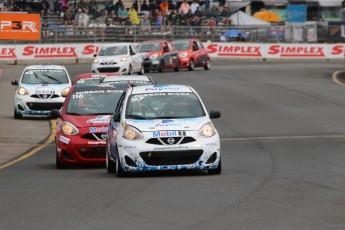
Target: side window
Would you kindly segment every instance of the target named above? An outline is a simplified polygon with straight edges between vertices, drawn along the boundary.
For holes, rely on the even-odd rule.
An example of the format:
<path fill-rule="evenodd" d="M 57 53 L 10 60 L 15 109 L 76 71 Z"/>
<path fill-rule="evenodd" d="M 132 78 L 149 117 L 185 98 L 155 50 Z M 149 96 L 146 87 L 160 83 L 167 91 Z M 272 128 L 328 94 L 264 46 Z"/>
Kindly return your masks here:
<path fill-rule="evenodd" d="M 134 55 L 135 53 L 133 50 L 131 45 L 129 45 L 129 47 L 130 55 Z"/>
<path fill-rule="evenodd" d="M 194 41 L 193 44 L 193 50 L 198 50 L 199 48 L 196 41 Z"/>
<path fill-rule="evenodd" d="M 170 51 L 174 50 L 174 46 L 170 43 L 168 43 L 168 46 Z"/>
<path fill-rule="evenodd" d="M 166 42 L 164 42 L 164 47 L 163 45 L 164 49 L 163 47 L 164 51 L 165 52 L 169 52 L 169 48 Z"/>
<path fill-rule="evenodd" d="M 201 42 L 197 42 L 197 44 L 199 48 L 199 49 L 203 49 L 204 47 L 202 43 Z"/>

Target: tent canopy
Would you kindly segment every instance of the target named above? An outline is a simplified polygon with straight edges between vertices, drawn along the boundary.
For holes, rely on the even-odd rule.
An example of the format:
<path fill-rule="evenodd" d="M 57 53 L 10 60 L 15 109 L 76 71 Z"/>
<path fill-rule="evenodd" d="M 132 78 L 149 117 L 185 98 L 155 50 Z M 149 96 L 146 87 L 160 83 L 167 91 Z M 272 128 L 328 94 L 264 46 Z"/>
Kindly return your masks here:
<path fill-rule="evenodd" d="M 233 25 L 236 26 L 268 26 L 271 24 L 268 22 L 266 22 L 262 20 L 258 19 L 247 14 L 242 11 L 239 11 L 233 14 L 229 17 L 232 22 Z"/>

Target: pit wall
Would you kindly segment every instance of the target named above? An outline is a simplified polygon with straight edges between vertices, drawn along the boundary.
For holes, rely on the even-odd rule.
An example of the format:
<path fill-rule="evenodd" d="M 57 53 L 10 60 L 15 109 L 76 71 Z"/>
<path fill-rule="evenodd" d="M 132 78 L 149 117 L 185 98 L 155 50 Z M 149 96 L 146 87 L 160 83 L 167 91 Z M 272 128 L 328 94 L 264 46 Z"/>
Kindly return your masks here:
<path fill-rule="evenodd" d="M 269 44 L 255 43 L 204 43 L 204 46 L 207 47 L 211 59 L 259 59 L 267 60 L 270 59 L 322 59 L 326 60 L 337 59 L 345 59 L 345 43 L 333 44 L 290 44 L 273 43 Z M 18 45 L 0 45 L 0 64 L 64 64 L 91 63 L 94 54 L 98 53 L 100 47 L 109 43 L 77 43 L 75 44 L 40 44 Z"/>

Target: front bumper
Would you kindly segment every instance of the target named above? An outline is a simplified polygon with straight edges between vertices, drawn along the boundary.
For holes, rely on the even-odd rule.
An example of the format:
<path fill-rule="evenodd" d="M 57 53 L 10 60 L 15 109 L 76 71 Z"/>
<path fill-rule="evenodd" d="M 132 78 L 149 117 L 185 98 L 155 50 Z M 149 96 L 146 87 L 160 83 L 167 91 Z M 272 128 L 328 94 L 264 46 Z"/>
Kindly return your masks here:
<path fill-rule="evenodd" d="M 161 63 L 160 59 L 150 60 L 152 59 L 146 58 L 143 62 L 144 70 L 147 71 L 158 71 L 160 67 L 160 61 Z"/>
<path fill-rule="evenodd" d="M 190 58 L 188 57 L 179 57 L 180 64 L 180 68 L 189 68 L 190 64 Z"/>
<path fill-rule="evenodd" d="M 210 138 L 201 138 L 191 143 L 179 145 L 156 145 L 144 143 L 134 143 L 136 142 L 123 139 L 118 143 L 118 151 L 120 162 L 124 171 L 128 172 L 151 171 L 172 170 L 195 169 L 216 169 L 220 160 L 220 147 L 219 136 L 216 135 Z"/>
<path fill-rule="evenodd" d="M 17 113 L 17 114 L 38 115 L 49 115 L 51 110 L 57 109 L 61 109 L 63 105 L 65 98 L 61 97 L 56 98 L 52 99 L 33 99 L 32 97 L 25 95 L 27 96 L 22 96 L 16 95 L 15 100 L 15 109 Z"/>
<path fill-rule="evenodd" d="M 97 73 L 116 73 L 124 75 L 127 74 L 128 70 L 128 64 L 117 64 L 113 65 L 95 64 L 93 62 L 91 69 L 92 72 Z"/>

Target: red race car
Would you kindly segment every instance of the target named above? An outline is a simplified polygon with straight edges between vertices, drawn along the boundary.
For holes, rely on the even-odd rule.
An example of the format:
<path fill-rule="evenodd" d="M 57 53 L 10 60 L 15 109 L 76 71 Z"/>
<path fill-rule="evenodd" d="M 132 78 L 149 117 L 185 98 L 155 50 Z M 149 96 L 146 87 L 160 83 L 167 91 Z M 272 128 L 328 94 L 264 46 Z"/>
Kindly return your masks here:
<path fill-rule="evenodd" d="M 72 85 L 98 85 L 100 82 L 100 80 L 106 77 L 111 76 L 121 76 L 120 74 L 112 73 L 98 73 L 100 74 L 94 73 L 83 73 L 85 74 L 80 74 L 76 76 L 76 77 L 73 81 Z"/>
<path fill-rule="evenodd" d="M 177 72 L 180 71 L 180 64 L 178 56 L 178 52 L 174 45 L 170 41 L 164 40 L 149 40 L 147 41 L 143 41 L 138 44 L 138 50 L 142 55 L 144 68 L 145 72 L 155 71 L 162 72 L 166 69 L 173 69 Z"/>
<path fill-rule="evenodd" d="M 111 86 L 73 86 L 68 94 L 61 110 L 53 110 L 50 114 L 50 118 L 57 118 L 55 139 L 56 147 L 56 169 L 64 168 L 69 165 L 96 163 L 105 164 L 106 148 L 106 136 L 109 122 L 119 99 L 124 91 L 129 87 L 128 83 Z"/>
<path fill-rule="evenodd" d="M 173 41 L 173 43 L 178 51 L 181 68 L 188 68 L 188 70 L 192 71 L 197 67 L 202 67 L 206 70 L 209 70 L 211 68 L 211 64 L 210 59 L 208 55 L 207 49 L 205 48 L 200 40 L 196 39 L 186 39 L 184 40 L 179 40 Z"/>

